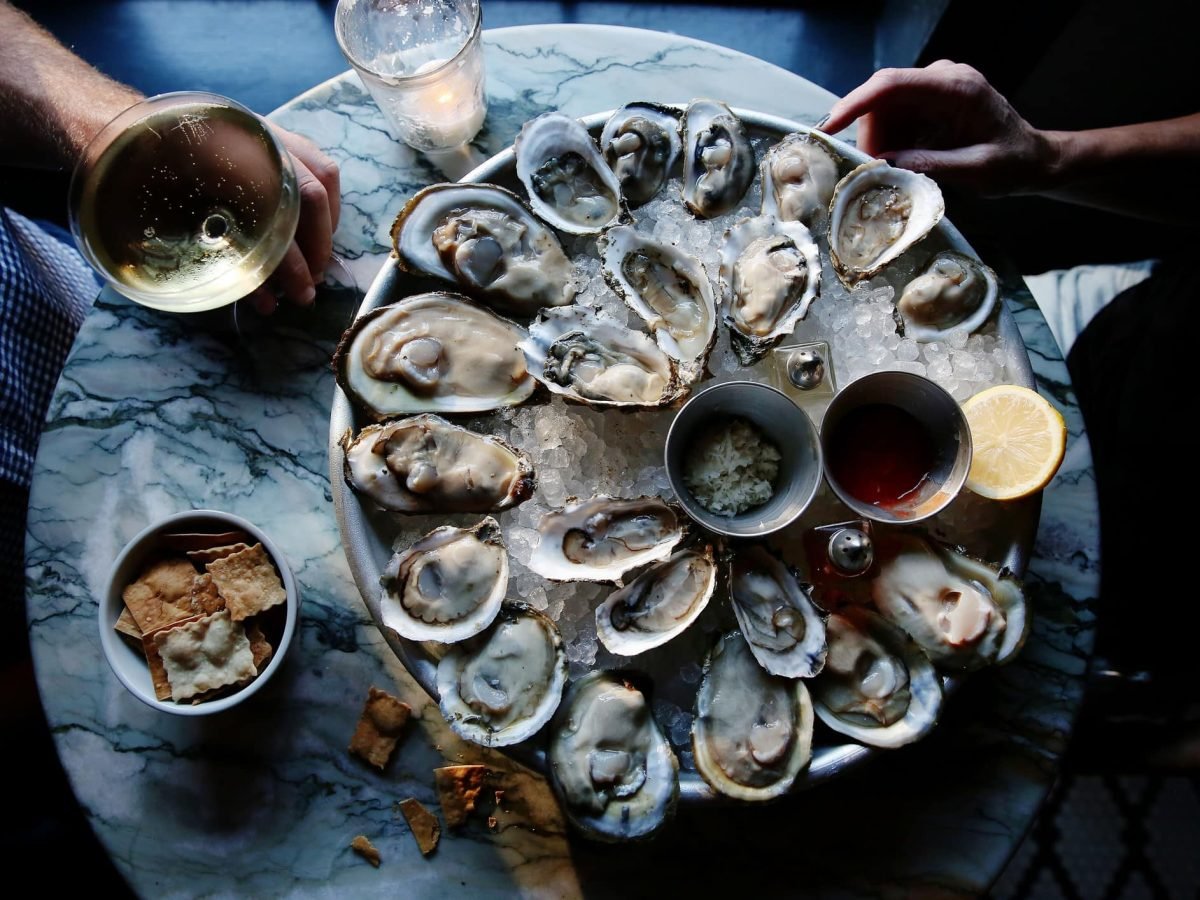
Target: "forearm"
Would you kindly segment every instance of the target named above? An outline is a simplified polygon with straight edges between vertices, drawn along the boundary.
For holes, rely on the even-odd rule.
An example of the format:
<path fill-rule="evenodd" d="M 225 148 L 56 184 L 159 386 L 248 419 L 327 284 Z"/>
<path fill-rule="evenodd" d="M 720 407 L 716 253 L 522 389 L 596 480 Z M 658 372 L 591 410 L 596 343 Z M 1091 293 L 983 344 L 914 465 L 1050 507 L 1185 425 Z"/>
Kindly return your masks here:
<path fill-rule="evenodd" d="M 1061 200 L 1148 219 L 1190 225 L 1195 223 L 1195 210 L 1200 202 L 1200 178 L 1188 175 L 1175 179 L 1169 191 L 1151 191 L 1151 174 L 1171 170 L 1186 173 L 1192 170 L 1183 166 L 1200 164 L 1200 113 L 1171 120 L 1110 128 L 1075 132 L 1042 132 L 1054 149 L 1054 160 L 1040 193 Z"/>
<path fill-rule="evenodd" d="M 106 77 L 69 51 L 25 14 L 0 0 L 0 118 L 5 124 L 0 130 L 0 163 L 70 169 L 88 142 L 107 122 L 139 99 L 139 93 Z"/>

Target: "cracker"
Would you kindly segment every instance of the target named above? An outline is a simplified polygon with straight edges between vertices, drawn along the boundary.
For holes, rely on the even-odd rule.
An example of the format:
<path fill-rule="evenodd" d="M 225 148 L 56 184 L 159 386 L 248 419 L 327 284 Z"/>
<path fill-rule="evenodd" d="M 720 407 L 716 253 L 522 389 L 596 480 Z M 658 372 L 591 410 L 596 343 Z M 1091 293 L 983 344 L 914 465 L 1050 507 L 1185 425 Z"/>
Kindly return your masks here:
<path fill-rule="evenodd" d="M 261 673 L 273 654 L 273 647 L 267 640 L 257 622 L 253 620 L 247 620 L 244 624 L 245 632 L 250 644 L 254 665 L 258 673 Z"/>
<path fill-rule="evenodd" d="M 187 558 L 196 564 L 203 565 L 250 548 L 244 541 L 231 544 L 196 550 L 190 550 L 186 552 Z"/>
<path fill-rule="evenodd" d="M 384 768 L 395 748 L 400 735 L 411 713 L 411 707 L 386 692 L 372 686 L 369 690 L 368 697 L 349 746 L 349 751 L 380 769 Z"/>
<path fill-rule="evenodd" d="M 141 644 L 146 659 L 157 700 L 163 701 L 172 699 L 172 692 L 167 672 L 156 643 L 156 635 L 191 622 L 199 621 L 202 616 L 192 616 L 177 622 L 168 624 L 152 632 L 143 634 L 141 638 Z"/>
<path fill-rule="evenodd" d="M 261 544 L 256 544 L 248 549 L 206 564 L 206 569 L 211 575 L 225 601 L 233 621 L 240 621 L 286 601 L 286 592 L 269 557 Z"/>
<path fill-rule="evenodd" d="M 132 638 L 140 643 L 143 636 L 143 632 L 134 619 L 127 607 L 122 610 L 120 615 L 114 624 L 114 629 L 119 633 L 125 636 Z"/>
<path fill-rule="evenodd" d="M 436 817 L 414 798 L 407 798 L 399 803 L 399 807 L 405 818 L 423 855 L 427 856 L 436 849 L 441 833 L 440 825 Z"/>
<path fill-rule="evenodd" d="M 169 557 L 156 561 L 144 569 L 134 582 L 126 586 L 122 595 L 125 604 L 139 628 L 146 633 L 192 615 L 189 598 L 196 570 L 189 561 L 181 557 Z"/>
<path fill-rule="evenodd" d="M 173 700 L 181 701 L 202 693 L 249 679 L 257 675 L 249 642 L 241 624 L 233 621 L 227 609 L 209 616 L 155 634 L 154 639 L 166 670 Z"/>
<path fill-rule="evenodd" d="M 474 811 L 479 795 L 482 791 L 488 768 L 482 765 L 457 765 L 433 769 L 443 815 L 448 828 L 455 828 L 465 823 L 470 813 Z"/>
<path fill-rule="evenodd" d="M 378 850 L 365 835 L 361 835 L 354 836 L 349 847 L 377 868 L 381 865 L 381 856 Z"/>
<path fill-rule="evenodd" d="M 225 602 L 210 574 L 195 574 L 189 598 L 190 605 L 195 613 L 209 615 L 225 608 Z"/>

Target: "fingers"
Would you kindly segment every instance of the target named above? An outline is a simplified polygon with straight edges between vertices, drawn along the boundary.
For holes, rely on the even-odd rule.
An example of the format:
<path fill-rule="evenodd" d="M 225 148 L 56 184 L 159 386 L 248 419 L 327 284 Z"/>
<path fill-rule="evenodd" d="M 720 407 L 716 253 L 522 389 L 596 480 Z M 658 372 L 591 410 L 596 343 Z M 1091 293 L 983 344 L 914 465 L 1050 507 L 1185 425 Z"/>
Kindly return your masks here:
<path fill-rule="evenodd" d="M 828 119 L 821 128 L 827 134 L 834 134 L 843 130 L 859 118 L 877 106 L 891 94 L 911 81 L 911 73 L 921 70 L 887 68 L 876 71 L 868 80 L 835 103 L 830 111 Z"/>
<path fill-rule="evenodd" d="M 281 129 L 276 129 L 282 141 L 292 154 L 300 201 L 300 215 L 295 240 L 307 264 L 309 273 L 314 277 L 319 276 L 327 266 L 333 247 L 332 237 L 340 215 L 340 176 L 336 165 L 307 139 Z"/>
<path fill-rule="evenodd" d="M 990 183 L 996 174 L 997 148 L 993 145 L 979 144 L 947 150 L 907 150 L 886 154 L 885 158 L 894 166 L 929 175 L 941 181 L 975 187 L 990 192 L 995 192 L 1001 185 Z"/>
<path fill-rule="evenodd" d="M 295 240 L 293 241 L 280 264 L 271 277 L 286 299 L 297 305 L 306 307 L 312 305 L 315 297 L 314 279 L 305 256 Z"/>
<path fill-rule="evenodd" d="M 277 301 L 271 289 L 264 284 L 256 289 L 249 295 L 245 298 L 245 302 L 249 302 L 258 314 L 264 316 L 272 314 L 275 310 L 277 306 Z"/>
<path fill-rule="evenodd" d="M 856 120 L 876 110 L 905 101 L 912 102 L 921 96 L 969 97 L 988 87 L 986 80 L 979 72 L 970 66 L 942 59 L 924 68 L 887 68 L 878 70 L 865 82 L 833 105 L 827 121 L 821 126 L 823 131 L 832 134 L 843 130 Z"/>

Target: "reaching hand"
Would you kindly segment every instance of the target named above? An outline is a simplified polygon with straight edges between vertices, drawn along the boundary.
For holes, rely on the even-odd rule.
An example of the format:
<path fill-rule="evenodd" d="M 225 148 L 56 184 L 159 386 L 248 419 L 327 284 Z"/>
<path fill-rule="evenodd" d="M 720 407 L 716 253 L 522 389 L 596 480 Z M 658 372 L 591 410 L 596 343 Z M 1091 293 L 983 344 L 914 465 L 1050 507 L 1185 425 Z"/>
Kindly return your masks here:
<path fill-rule="evenodd" d="M 1029 125 L 976 69 L 942 59 L 922 69 L 882 69 L 834 105 L 827 122 L 820 127 L 829 134 L 837 133 L 859 118 L 858 146 L 867 153 L 887 159 L 891 164 L 927 174 L 945 182 L 964 185 L 991 196 L 1040 190 L 1052 175 L 1057 160 L 1054 145 L 1047 135 Z"/>
<path fill-rule="evenodd" d="M 333 250 L 332 237 L 337 227 L 340 213 L 340 177 L 337 165 L 308 139 L 271 124 L 272 129 L 289 152 L 295 171 L 300 199 L 300 215 L 295 238 L 270 280 L 249 296 L 259 314 L 268 314 L 276 308 L 276 301 L 272 283 L 290 302 L 303 306 L 311 305 L 315 296 L 315 285 L 329 262 Z"/>

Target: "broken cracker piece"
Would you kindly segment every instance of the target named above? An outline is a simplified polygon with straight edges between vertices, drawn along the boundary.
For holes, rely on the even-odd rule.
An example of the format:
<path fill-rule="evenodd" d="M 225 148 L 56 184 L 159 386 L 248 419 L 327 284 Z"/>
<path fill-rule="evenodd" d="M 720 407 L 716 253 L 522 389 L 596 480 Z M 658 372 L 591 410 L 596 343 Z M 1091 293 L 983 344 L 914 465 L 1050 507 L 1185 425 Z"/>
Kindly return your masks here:
<path fill-rule="evenodd" d="M 122 594 L 123 601 L 137 625 L 145 633 L 192 615 L 189 599 L 192 583 L 196 574 L 194 566 L 187 560 L 181 557 L 172 557 L 155 561 L 144 569 L 134 581 L 125 587 Z"/>
<path fill-rule="evenodd" d="M 203 615 L 210 615 L 225 608 L 225 602 L 210 574 L 206 573 L 202 574 L 196 573 L 189 596 L 189 602 L 194 612 Z"/>
<path fill-rule="evenodd" d="M 286 592 L 270 558 L 261 543 L 244 550 L 206 564 L 206 569 L 211 575 L 225 601 L 233 621 L 240 621 L 286 601 Z"/>
<path fill-rule="evenodd" d="M 142 631 L 133 618 L 127 607 L 122 610 L 120 615 L 114 624 L 114 629 L 119 633 L 123 635 L 134 639 L 140 643 L 143 635 Z"/>
<path fill-rule="evenodd" d="M 200 566 L 216 560 L 249 549 L 250 545 L 244 542 L 239 542 L 216 547 L 187 551 L 186 555 L 188 559 Z"/>
<path fill-rule="evenodd" d="M 261 673 L 273 654 L 273 647 L 267 640 L 263 632 L 255 620 L 247 620 L 244 625 L 246 635 L 249 641 L 255 667 L 258 673 Z"/>
<path fill-rule="evenodd" d="M 381 856 L 378 850 L 365 835 L 360 834 L 354 837 L 350 844 L 350 848 L 360 855 L 375 867 L 378 868 L 381 863 Z"/>
<path fill-rule="evenodd" d="M 227 609 L 211 615 L 155 634 L 154 639 L 170 682 L 172 699 L 179 701 L 222 687 L 250 679 L 257 675 L 249 642 L 241 624 L 233 621 Z"/>
<path fill-rule="evenodd" d="M 441 829 L 437 818 L 431 813 L 418 801 L 414 798 L 407 798 L 398 804 L 412 832 L 420 850 L 425 857 L 431 854 L 436 848 L 440 838 Z"/>
<path fill-rule="evenodd" d="M 380 769 L 384 768 L 398 741 L 399 736 L 412 711 L 409 706 L 386 692 L 372 686 L 349 746 L 349 751 Z"/>
<path fill-rule="evenodd" d="M 487 772 L 486 765 L 457 765 L 434 769 L 435 781 L 444 818 L 448 828 L 457 827 L 465 823 L 470 813 L 474 811 L 477 800 L 483 788 Z"/>

